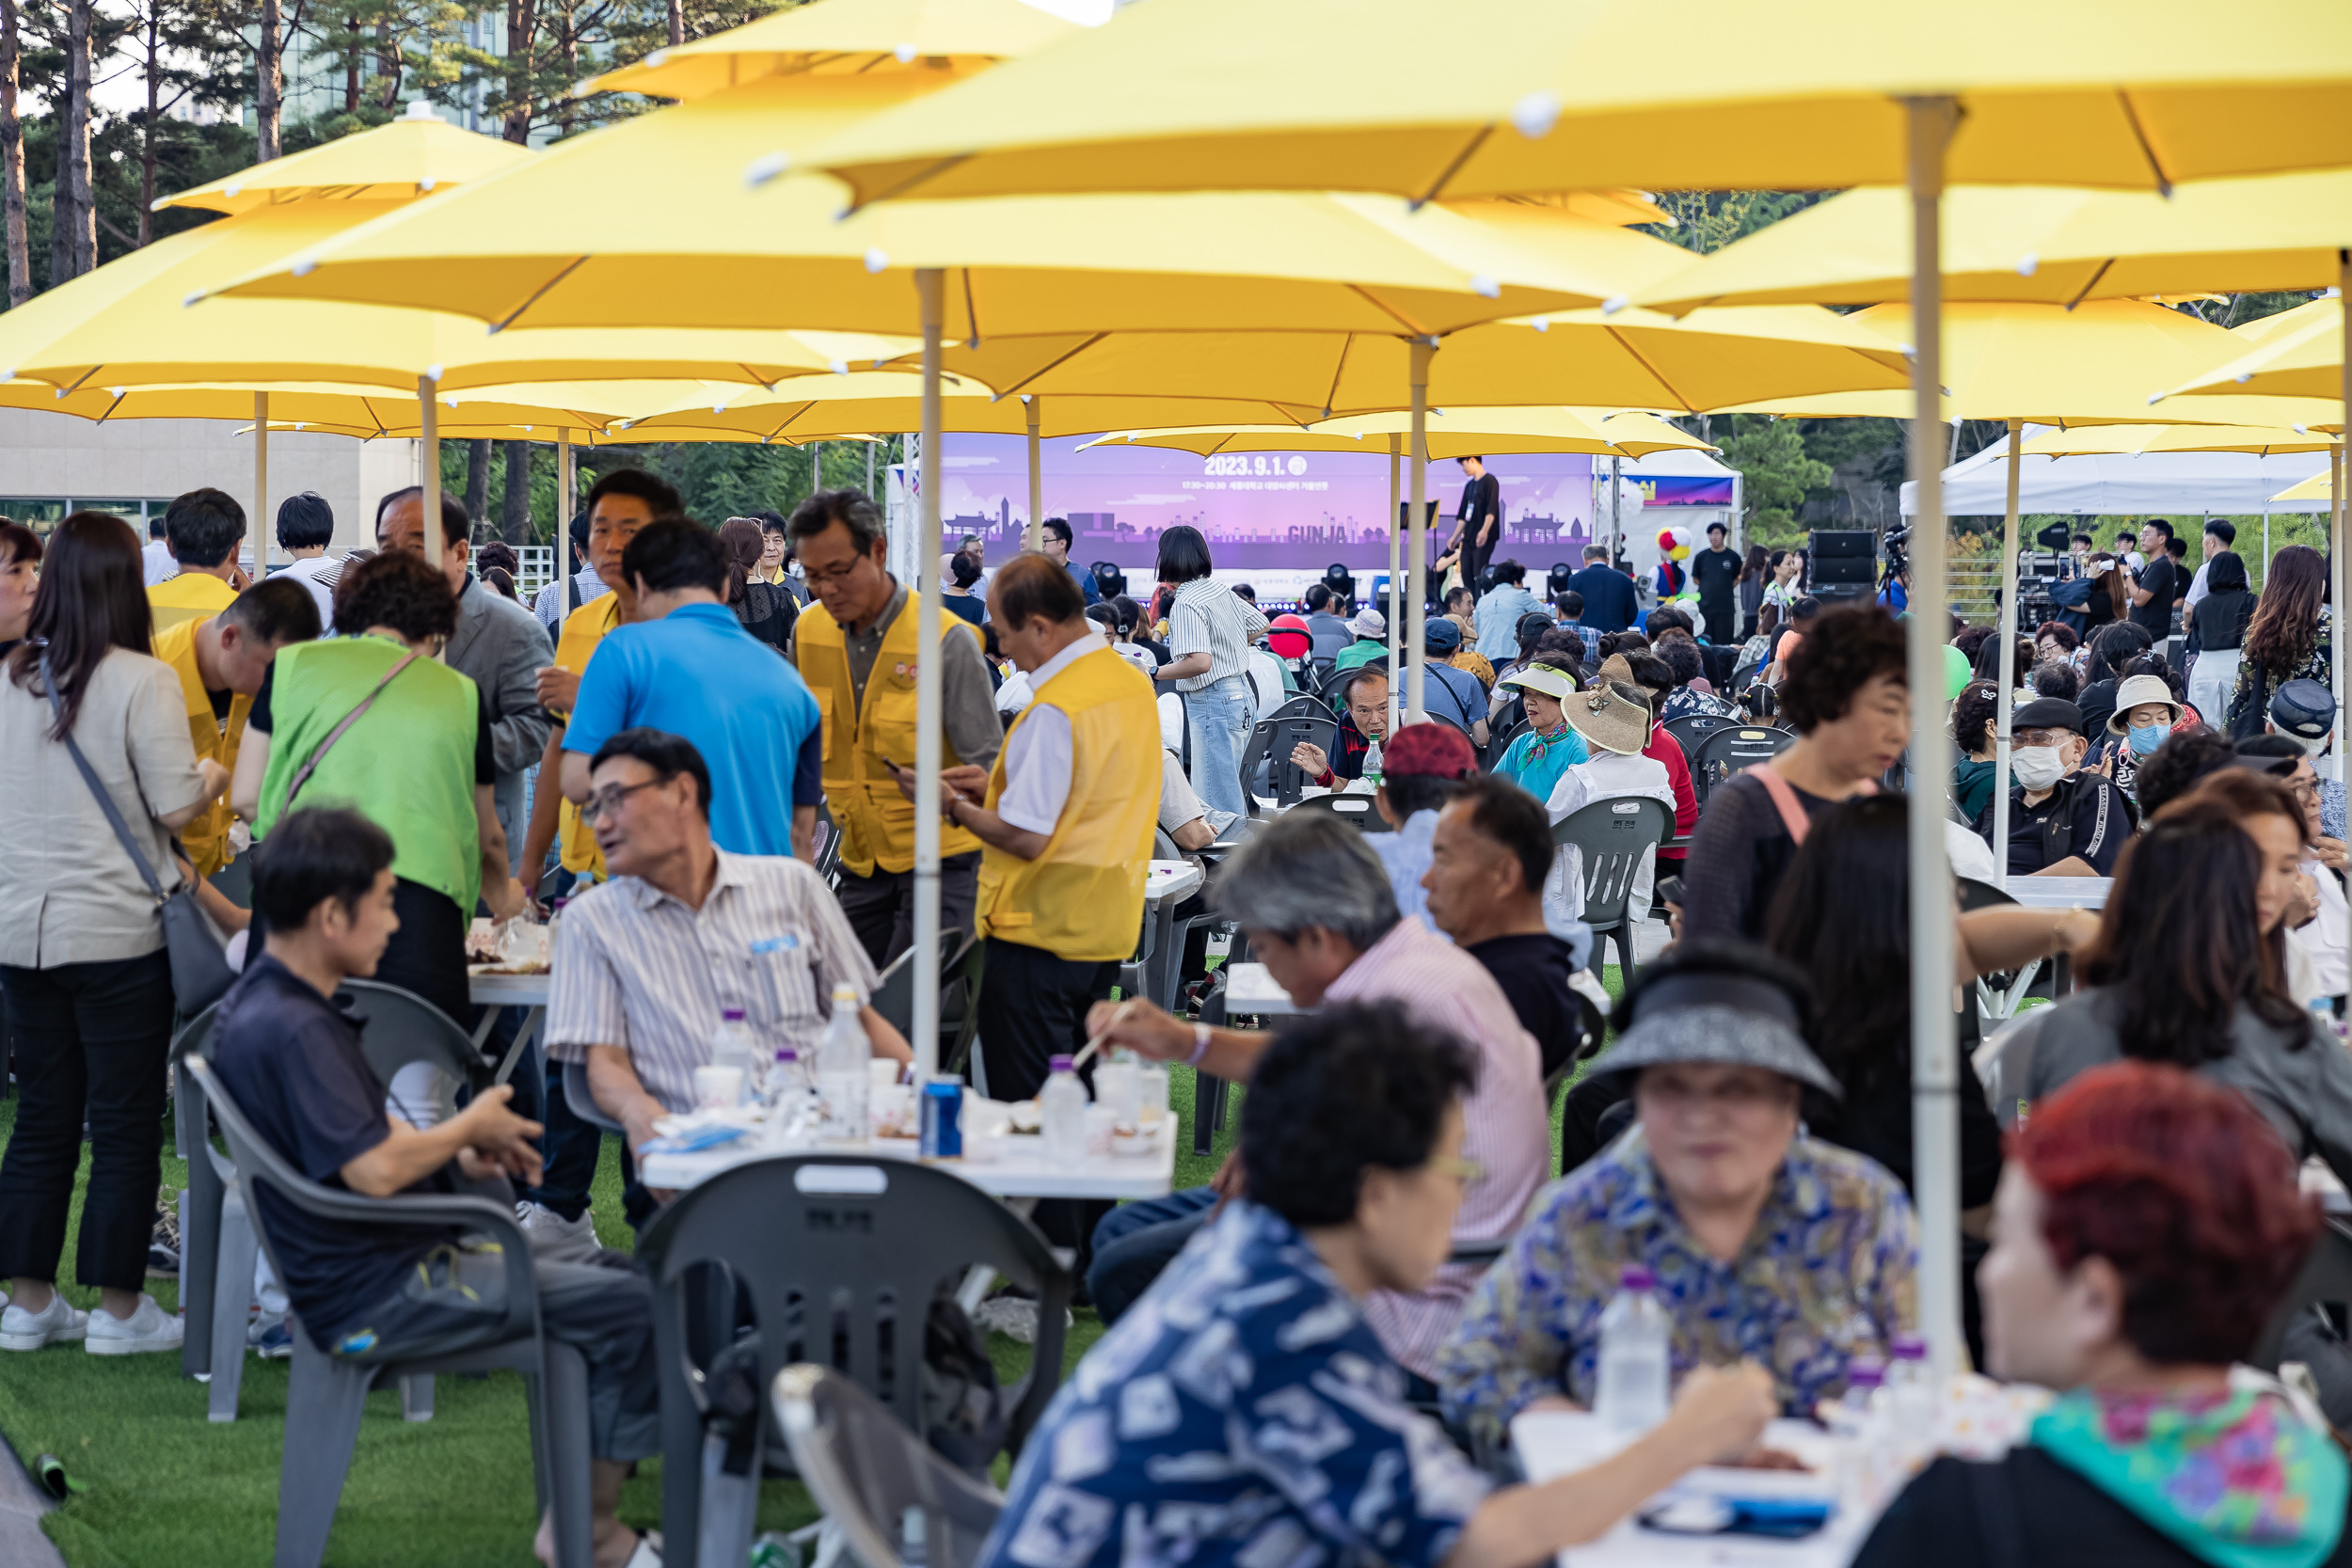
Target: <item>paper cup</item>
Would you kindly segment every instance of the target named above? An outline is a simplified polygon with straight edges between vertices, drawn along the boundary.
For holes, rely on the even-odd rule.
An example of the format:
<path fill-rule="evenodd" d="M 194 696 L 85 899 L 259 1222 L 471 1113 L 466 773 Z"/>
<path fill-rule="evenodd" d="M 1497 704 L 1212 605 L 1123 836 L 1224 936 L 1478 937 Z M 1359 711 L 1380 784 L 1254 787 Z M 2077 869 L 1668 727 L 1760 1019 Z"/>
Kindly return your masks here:
<path fill-rule="evenodd" d="M 744 1075 L 740 1068 L 724 1066 L 703 1066 L 695 1068 L 692 1080 L 697 1108 L 703 1110 L 725 1109 L 736 1105 L 740 1100 Z"/>
<path fill-rule="evenodd" d="M 870 1089 L 878 1096 L 898 1085 L 902 1070 L 902 1064 L 892 1058 L 871 1058 L 868 1063 Z"/>

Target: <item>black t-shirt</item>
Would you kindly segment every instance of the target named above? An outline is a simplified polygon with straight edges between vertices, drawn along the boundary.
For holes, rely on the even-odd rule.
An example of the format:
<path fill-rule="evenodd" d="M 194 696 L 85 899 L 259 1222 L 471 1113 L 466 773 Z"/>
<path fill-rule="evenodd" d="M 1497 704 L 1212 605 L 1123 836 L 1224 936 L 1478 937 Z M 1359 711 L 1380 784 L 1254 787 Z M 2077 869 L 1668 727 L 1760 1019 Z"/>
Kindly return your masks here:
<path fill-rule="evenodd" d="M 1508 1000 L 1518 1019 L 1537 1042 L 1546 1078 L 1568 1064 L 1585 1039 L 1581 1001 L 1567 984 L 1572 972 L 1570 944 L 1546 931 L 1496 937 L 1465 949 L 1489 971 Z"/>
<path fill-rule="evenodd" d="M 985 611 L 985 600 L 976 594 L 956 594 L 942 592 L 941 600 L 942 607 L 976 626 L 981 624 Z"/>
<path fill-rule="evenodd" d="M 2021 1445 L 1997 1463 L 1982 1464 L 1948 1457 L 1937 1459 L 1896 1497 L 1853 1559 L 1853 1568 L 2210 1568 L 2209 1561 L 2171 1539 L 2086 1478 L 2037 1447 Z M 2352 1529 L 2340 1538 L 2321 1568 L 2344 1568 L 2352 1563 Z M 2014 1522 L 2013 1549 L 1995 1544 L 1999 1526 L 1989 1527 L 1989 1511 L 1997 1511 Z"/>
<path fill-rule="evenodd" d="M 1804 1103 L 1808 1130 L 1823 1140 L 1869 1157 L 1887 1169 L 1910 1191 L 1914 1189 L 1914 1093 L 1908 1040 L 1899 1043 L 1868 1083 L 1850 1085 L 1842 1101 L 1808 1092 Z M 1961 1140 L 1961 1208 L 1969 1209 L 1992 1203 L 2002 1167 L 2002 1132 L 1975 1071 L 1959 1073 L 1958 1107 Z"/>
<path fill-rule="evenodd" d="M 1742 558 L 1739 553 L 1726 547 L 1721 550 L 1704 549 L 1693 552 L 1690 560 L 1690 571 L 1697 588 L 1702 605 L 1725 610 L 1730 609 Z"/>
<path fill-rule="evenodd" d="M 2170 634 L 2172 606 L 2181 590 L 2180 572 L 2168 555 L 2150 561 L 2138 575 L 2137 587 L 2153 595 L 2147 604 L 2132 606 L 2130 619 L 2160 641 Z"/>
<path fill-rule="evenodd" d="M 497 777 L 494 753 L 492 722 L 485 693 L 477 686 L 478 710 L 473 782 L 478 785 L 494 784 Z M 274 661 L 265 673 L 262 684 L 248 713 L 246 727 L 250 731 L 263 735 L 272 733 L 272 703 L 275 669 Z M 353 738 L 347 735 L 340 746 Z"/>
<path fill-rule="evenodd" d="M 2013 876 L 2033 874 L 2069 855 L 2078 856 L 2103 877 L 2112 875 L 2114 862 L 2134 830 L 2134 820 L 2120 789 L 2103 776 L 2078 771 L 2060 780 L 2049 796 L 2037 805 L 2026 806 L 2023 785 L 2013 785 L 2010 812 L 2009 873 Z M 1979 834 L 1991 844 L 1994 804 L 1990 801 L 1975 826 Z M 2063 845 L 2053 844 L 2048 831 L 2055 821 L 2064 821 L 2069 831 Z"/>
<path fill-rule="evenodd" d="M 1738 937 L 1760 941 L 1771 902 L 1797 847 L 1777 808 L 1762 783 L 1741 772 L 1712 789 L 1684 863 L 1683 936 Z M 1791 786 L 1791 792 L 1809 822 L 1835 802 Z"/>
<path fill-rule="evenodd" d="M 206 694 L 216 722 L 226 722 L 235 694 L 233 690 L 227 689 L 216 690 L 208 689 Z"/>
<path fill-rule="evenodd" d="M 373 1149 L 390 1134 L 384 1106 L 385 1089 L 360 1051 L 360 1022 L 336 1006 L 277 959 L 264 954 L 253 959 L 219 1005 L 213 1031 L 213 1062 L 226 1088 L 257 1134 L 310 1180 L 341 1190 L 342 1165 Z M 308 1332 L 326 1344 L 364 1326 L 367 1311 L 392 1292 L 405 1272 L 431 1248 L 454 1241 L 455 1231 L 432 1226 L 362 1231 L 305 1214 L 263 1189 L 262 1217 L 285 1275 L 281 1283 Z M 407 1190 L 434 1191 L 428 1180 Z"/>

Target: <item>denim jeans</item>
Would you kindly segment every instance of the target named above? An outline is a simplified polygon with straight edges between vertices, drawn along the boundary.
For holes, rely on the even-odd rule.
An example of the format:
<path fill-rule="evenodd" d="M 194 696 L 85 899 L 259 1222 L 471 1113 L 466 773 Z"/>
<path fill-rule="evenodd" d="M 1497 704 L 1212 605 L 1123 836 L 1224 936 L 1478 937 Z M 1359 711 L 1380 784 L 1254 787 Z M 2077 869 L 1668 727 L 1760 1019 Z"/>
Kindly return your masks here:
<path fill-rule="evenodd" d="M 1208 809 L 1242 816 L 1247 809 L 1238 768 L 1255 714 L 1254 698 L 1247 677 L 1232 674 L 1184 695 L 1192 740 L 1191 784 Z"/>
<path fill-rule="evenodd" d="M 1089 1293 L 1105 1326 L 1117 1322 L 1207 1221 L 1217 1200 L 1212 1188 L 1202 1187 L 1175 1191 L 1167 1196 L 1123 1204 L 1110 1211 L 1095 1226 L 1092 1237 L 1092 1258 L 1086 1275 Z"/>

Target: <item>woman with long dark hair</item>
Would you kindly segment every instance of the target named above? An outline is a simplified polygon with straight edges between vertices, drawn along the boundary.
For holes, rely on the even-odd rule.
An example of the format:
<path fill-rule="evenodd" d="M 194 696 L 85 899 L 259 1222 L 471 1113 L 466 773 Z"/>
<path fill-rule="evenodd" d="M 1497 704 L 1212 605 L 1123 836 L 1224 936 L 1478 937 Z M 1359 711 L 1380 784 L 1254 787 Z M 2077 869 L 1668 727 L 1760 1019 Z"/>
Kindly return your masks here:
<path fill-rule="evenodd" d="M 207 808 L 228 782 L 220 764 L 195 755 L 178 675 L 151 653 L 151 621 L 138 538 L 120 517 L 87 511 L 69 516 L 52 535 L 23 641 L 9 653 L 0 689 L 0 816 L 8 852 L 0 858 L 0 988 L 6 995 L 21 1098 L 13 1132 L 0 1164 L 0 1276 L 12 1276 L 12 1301 L 0 1315 L 0 1351 L 86 1339 L 95 1354 L 172 1350 L 181 1344 L 180 1322 L 142 1292 L 160 1175 L 158 1136 L 175 1000 L 157 904 L 65 742 L 70 736 L 155 875 L 170 890 L 183 875 L 170 837 Z M 98 1313 L 78 1312 L 54 1291 L 87 1118 L 92 1163 L 76 1246 L 76 1280 L 102 1291 Z"/>
<path fill-rule="evenodd" d="M 2245 768 L 2223 768 L 2166 807 L 2122 851 L 2096 940 L 2077 965 L 2087 990 L 2033 1015 L 2023 1099 L 2039 1100 L 2090 1068 L 2126 1056 L 2193 1069 L 2245 1093 L 2299 1158 L 2318 1154 L 2341 1176 L 2352 1176 L 2352 1054 L 2318 1033 L 2288 990 L 2285 929 L 2298 895 L 2306 825 L 2299 805 L 2282 782 Z"/>
<path fill-rule="evenodd" d="M 2308 679 L 2331 684 L 2331 608 L 2327 602 L 2328 558 L 2307 546 L 2287 546 L 2274 556 L 2243 641 L 2243 656 L 2233 685 L 2222 727 L 2235 733 L 2243 717 L 2265 714 L 2279 687 L 2290 680 Z M 2259 719 L 2252 721 L 2249 733 L 2262 733 Z"/>
<path fill-rule="evenodd" d="M 1736 581 L 1740 617 L 1739 639 L 1743 642 L 1756 634 L 1757 619 L 1766 589 L 1772 577 L 1770 553 L 1761 545 L 1750 544 Z"/>
<path fill-rule="evenodd" d="M 757 641 L 784 653 L 787 648 L 800 606 L 789 594 L 758 576 L 767 547 L 767 535 L 758 522 L 749 518 L 731 518 L 718 531 L 728 557 L 727 603 L 739 623 Z"/>

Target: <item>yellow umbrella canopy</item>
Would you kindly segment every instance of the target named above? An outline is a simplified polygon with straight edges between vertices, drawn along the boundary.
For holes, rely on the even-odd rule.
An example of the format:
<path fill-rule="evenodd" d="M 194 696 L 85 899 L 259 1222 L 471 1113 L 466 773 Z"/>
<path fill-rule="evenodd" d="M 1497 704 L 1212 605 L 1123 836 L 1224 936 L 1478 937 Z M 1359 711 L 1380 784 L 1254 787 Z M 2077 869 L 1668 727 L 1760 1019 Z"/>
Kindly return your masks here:
<path fill-rule="evenodd" d="M 2333 489 L 2329 470 L 2324 469 L 2270 498 L 2274 503 L 2311 500 L 2328 500 L 2332 499 Z"/>
<path fill-rule="evenodd" d="M 2252 347 L 2201 377 L 2180 384 L 2180 391 L 2235 402 L 2249 398 L 2287 398 L 2327 400 L 2340 428 L 2347 333 L 2341 296 L 2315 301 L 2255 325 L 2265 329 Z M 2184 398 L 2169 397 L 2156 407 L 2167 414 Z"/>
<path fill-rule="evenodd" d="M 1556 210 L 1522 205 L 1496 222 L 1384 197 L 1264 193 L 899 204 L 840 222 L 841 188 L 822 176 L 787 174 L 754 190 L 739 177 L 745 147 L 792 147 L 904 96 L 903 76 L 821 76 L 762 81 L 594 133 L 539 155 L 529 167 L 355 230 L 227 288 L 233 296 L 353 300 L 454 311 L 504 326 L 660 325 L 907 332 L 920 325 L 910 269 L 946 268 L 945 331 L 960 341 L 1084 329 L 1381 331 L 1424 335 L 1530 311 L 1597 303 L 1653 275 L 1658 241 Z M 611 192 L 631 191 L 628 221 L 613 221 Z"/>
<path fill-rule="evenodd" d="M 1602 187 L 1839 188 L 1905 180 L 1905 97 L 1957 94 L 1963 114 L 1946 169 L 1953 182 L 2022 182 L 2150 190 L 2194 179 L 2352 165 L 2352 10 L 2338 0 L 2246 0 L 2218 37 L 2207 10 L 2178 0 L 1990 0 L 1957 25 L 1948 10 L 1869 0 L 1693 0 L 1674 11 L 1671 51 L 1661 56 L 1659 10 L 1635 0 L 1458 0 L 1436 10 L 1414 0 L 1156 0 L 1104 26 L 840 135 L 815 153 L 859 198 L 1210 188 L 1376 189 L 1414 197 Z M 1497 41 L 1474 71 L 1432 71 L 1429 64 L 1465 37 Z"/>
<path fill-rule="evenodd" d="M 1944 198 L 1943 296 L 1947 301 L 2042 302 L 2068 305 L 2090 299 L 2322 288 L 2336 281 L 2338 246 L 2352 242 L 2352 169 L 2184 184 L 2168 198 L 2151 194 L 2027 186 L 1955 188 Z M 1861 306 L 1908 297 L 1912 268 L 1908 191 L 1882 186 L 1836 196 L 1691 264 L 1685 271 L 1635 294 L 1638 303 L 1676 312 L 1705 305 L 1804 302 Z"/>
<path fill-rule="evenodd" d="M 440 435 L 555 440 L 559 430 L 583 431 L 601 427 L 615 418 L 615 409 L 660 405 L 681 396 L 683 388 L 666 383 L 655 390 L 610 383 L 597 388 L 554 387 L 530 388 L 527 402 L 498 396 L 437 403 Z M 158 419 L 200 419 L 254 422 L 257 390 L 247 386 L 207 384 L 134 388 L 87 387 L 66 394 L 45 384 L 20 381 L 0 385 L 0 406 L 64 413 L 95 421 Z M 379 436 L 415 436 L 421 433 L 416 394 L 318 383 L 280 383 L 268 390 L 268 430 L 330 429 Z M 592 397 L 573 403 L 570 396 L 584 391 Z"/>
<path fill-rule="evenodd" d="M 621 90 L 688 102 L 765 77 L 816 74 L 906 74 L 941 87 L 1008 57 L 1026 55 L 1081 30 L 1078 25 L 1020 0 L 818 0 L 715 35 L 653 52 L 643 62 L 594 77 L 580 86 L 579 92 Z"/>
<path fill-rule="evenodd" d="M 2042 434 L 2024 442 L 2020 451 L 2025 456 L 2131 455 L 2173 452 L 2221 451 L 2265 455 L 2332 450 L 2340 442 L 2322 433 L 2283 428 L 2219 425 L 2099 425 Z"/>
<path fill-rule="evenodd" d="M 1435 410 L 1427 417 L 1427 453 L 1432 462 L 1491 454 L 1565 452 L 1637 457 L 1663 450 L 1714 450 L 1651 415 L 1634 412 L 1607 417 L 1600 410 L 1510 408 Z M 1280 425 L 1242 426 L 1225 429 L 1170 428 L 1133 430 L 1110 434 L 1089 445 L 1120 444 L 1186 451 L 1204 456 L 1226 452 L 1377 451 L 1388 450 L 1388 437 L 1407 433 L 1409 419 L 1388 413 L 1326 421 L 1303 430 Z"/>
<path fill-rule="evenodd" d="M 921 421 L 919 377 L 902 372 L 857 372 L 846 378 L 802 378 L 768 392 L 739 388 L 710 388 L 711 396 L 675 398 L 663 407 L 633 414 L 613 429 L 627 429 L 635 439 L 668 439 L 670 431 L 730 432 L 746 440 L 793 441 L 835 438 L 862 433 L 917 429 Z M 1039 436 L 1048 438 L 1135 427 L 1138 419 L 1157 423 L 1269 424 L 1302 429 L 1321 411 L 1237 399 L 1121 397 L 1074 397 L 1038 401 Z M 993 398 L 982 387 L 949 376 L 943 388 L 940 428 L 948 433 L 1026 435 L 1030 409 L 1021 398 Z"/>
<path fill-rule="evenodd" d="M 222 179 L 158 198 L 154 208 L 185 207 L 237 214 L 288 201 L 316 199 L 371 202 L 405 200 L 448 188 L 528 161 L 532 155 L 525 148 L 448 125 L 420 101 L 399 120 L 238 171 Z"/>

